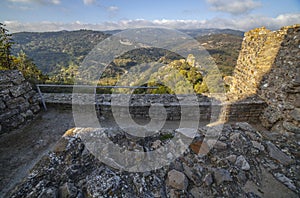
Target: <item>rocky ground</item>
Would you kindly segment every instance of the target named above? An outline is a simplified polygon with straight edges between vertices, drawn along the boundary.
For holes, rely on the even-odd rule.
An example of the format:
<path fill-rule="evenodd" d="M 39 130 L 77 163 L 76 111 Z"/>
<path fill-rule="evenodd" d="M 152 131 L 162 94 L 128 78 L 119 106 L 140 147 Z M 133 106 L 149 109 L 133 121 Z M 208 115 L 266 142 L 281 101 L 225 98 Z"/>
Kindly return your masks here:
<path fill-rule="evenodd" d="M 225 124 L 222 132 L 213 148 L 206 155 L 199 151 L 200 147 L 205 148 L 208 127 L 201 127 L 198 131 L 196 136 L 184 154 L 168 165 L 151 171 L 136 173 L 117 170 L 103 163 L 92 154 L 78 135 L 78 131 L 84 132 L 85 129 L 70 129 L 53 149 L 40 160 L 20 185 L 15 188 L 9 197 L 112 197 L 300 197 L 300 172 L 299 165 L 300 143 L 293 138 L 271 133 L 263 130 L 257 130 L 247 123 L 233 123 Z M 162 147 L 170 141 L 178 131 L 164 129 L 152 137 L 141 141 L 129 138 L 127 134 L 120 131 L 111 136 L 111 131 L 117 131 L 114 128 L 104 130 L 111 141 L 128 150 L 139 150 L 150 151 Z"/>
<path fill-rule="evenodd" d="M 48 152 L 68 129 L 74 126 L 72 114 L 71 110 L 62 110 L 50 107 L 47 112 L 42 112 L 32 121 L 27 125 L 22 127 L 7 134 L 2 134 L 0 140 L 0 197 L 4 197 L 6 193 L 25 177 L 29 172 L 29 171 L 42 156 Z"/>

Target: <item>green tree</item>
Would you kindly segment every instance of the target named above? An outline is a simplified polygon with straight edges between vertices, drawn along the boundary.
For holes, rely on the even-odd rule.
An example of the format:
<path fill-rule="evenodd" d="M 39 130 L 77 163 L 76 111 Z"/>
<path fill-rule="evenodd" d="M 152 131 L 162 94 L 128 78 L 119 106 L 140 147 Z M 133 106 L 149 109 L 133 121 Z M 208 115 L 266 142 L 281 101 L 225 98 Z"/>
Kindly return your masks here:
<path fill-rule="evenodd" d="M 15 56 L 11 56 L 11 62 L 10 69 L 16 69 L 22 72 L 22 73 L 26 79 L 32 83 L 40 83 L 45 82 L 45 81 L 47 78 L 48 77 L 42 74 L 42 73 L 28 56 L 21 50 L 17 55 L 15 58 Z"/>
<path fill-rule="evenodd" d="M 76 76 L 78 75 L 78 64 L 77 66 L 73 61 L 69 62 L 69 66 L 67 67 L 62 67 L 59 73 L 51 78 L 50 78 L 49 82 L 53 82 L 61 84 L 74 84 Z"/>
<path fill-rule="evenodd" d="M 11 36 L 11 34 L 9 34 L 7 29 L 5 28 L 5 24 L 1 23 L 0 24 L 0 69 L 11 69 L 11 47 L 13 43 Z"/>

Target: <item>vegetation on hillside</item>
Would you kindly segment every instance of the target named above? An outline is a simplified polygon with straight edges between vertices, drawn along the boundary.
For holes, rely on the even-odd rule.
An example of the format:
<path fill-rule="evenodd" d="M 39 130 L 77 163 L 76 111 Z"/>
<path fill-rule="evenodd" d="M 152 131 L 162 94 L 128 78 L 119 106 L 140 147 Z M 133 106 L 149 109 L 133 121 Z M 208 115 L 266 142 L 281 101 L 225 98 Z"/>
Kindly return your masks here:
<path fill-rule="evenodd" d="M 83 70 L 79 69 L 80 64 L 88 53 L 100 42 L 110 35 L 102 32 L 87 30 L 80 30 L 76 31 L 68 31 L 37 33 L 24 32 L 13 34 L 15 44 L 11 46 L 11 52 L 19 59 L 11 62 L 18 62 L 19 67 L 22 68 L 21 60 L 33 60 L 34 62 L 41 71 L 49 76 L 45 83 L 73 84 L 77 75 L 88 77 L 98 72 L 98 70 L 92 66 Z M 169 80 L 171 79 L 171 73 L 179 73 L 173 76 L 176 79 L 178 74 L 185 78 L 192 86 L 193 90 L 199 93 L 207 92 L 213 90 L 208 90 L 207 82 L 212 82 L 218 79 L 213 76 L 207 77 L 202 71 L 195 67 L 179 55 L 163 49 L 153 48 L 141 48 L 126 53 L 114 59 L 95 83 L 99 85 L 116 85 L 122 80 L 130 86 L 139 85 L 145 80 L 149 80 L 144 86 L 158 86 L 158 89 L 150 90 L 137 90 L 136 93 L 170 93 L 174 92 L 170 88 L 166 87 L 162 81 L 167 79 L 161 79 L 162 74 L 167 75 Z M 242 40 L 242 32 L 230 30 L 216 30 L 210 29 L 205 31 L 195 30 L 184 31 L 187 33 L 194 36 L 201 46 L 206 49 L 216 63 L 220 71 L 222 76 L 231 75 L 236 63 Z M 121 77 L 130 71 L 139 74 L 135 77 L 131 76 L 131 83 Z M 177 87 L 183 87 L 187 85 L 179 80 Z M 157 68 L 159 64 L 165 66 L 161 68 Z M 183 92 L 178 88 L 177 92 Z M 139 66 L 145 64 L 144 68 Z M 38 70 L 34 72 L 38 73 Z"/>
<path fill-rule="evenodd" d="M 103 33 L 98 31 L 84 30 L 80 30 L 76 31 L 70 31 L 48 32 L 39 33 L 35 32 L 22 32 L 13 34 L 13 38 L 16 44 L 12 47 L 12 51 L 16 54 L 18 51 L 23 50 L 30 57 L 34 60 L 34 62 L 42 72 L 51 76 L 57 75 L 63 67 L 68 68 L 70 63 L 78 65 L 82 62 L 85 57 L 95 46 L 97 44 L 109 36 Z"/>
<path fill-rule="evenodd" d="M 196 38 L 202 47 L 204 47 L 213 58 L 215 62 L 223 76 L 227 76 L 232 75 L 232 73 L 235 67 L 241 47 L 241 45 L 243 38 L 242 36 L 238 36 L 229 34 L 214 34 L 212 35 L 207 35 L 199 37 Z"/>
<path fill-rule="evenodd" d="M 22 72 L 25 78 L 31 82 L 33 83 L 37 83 L 44 82 L 47 78 L 48 77 L 42 74 L 42 73 L 36 66 L 32 61 L 22 50 L 18 52 L 16 56 L 11 55 L 11 49 L 14 43 L 11 37 L 11 34 L 9 34 L 7 29 L 6 29 L 4 24 L 0 23 L 0 70 L 12 70 L 16 69 Z"/>

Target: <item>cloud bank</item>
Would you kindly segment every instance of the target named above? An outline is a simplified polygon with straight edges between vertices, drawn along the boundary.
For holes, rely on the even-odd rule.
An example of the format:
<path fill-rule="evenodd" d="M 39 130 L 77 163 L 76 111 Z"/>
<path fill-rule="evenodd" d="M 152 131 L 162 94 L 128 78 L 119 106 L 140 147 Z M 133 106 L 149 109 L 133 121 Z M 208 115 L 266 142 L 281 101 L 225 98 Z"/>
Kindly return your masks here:
<path fill-rule="evenodd" d="M 217 11 L 226 12 L 235 15 L 245 14 L 248 13 L 258 7 L 262 6 L 261 2 L 250 0 L 210 0 L 206 0 L 208 4 L 210 4 L 212 10 Z"/>
<path fill-rule="evenodd" d="M 296 13 L 292 14 L 285 14 L 279 15 L 274 18 L 262 16 L 252 15 L 248 15 L 244 17 L 240 17 L 237 19 L 215 18 L 208 20 L 165 20 L 167 19 L 159 20 L 154 20 L 152 21 L 140 19 L 134 20 L 123 20 L 115 22 L 107 22 L 96 24 L 85 24 L 78 21 L 71 23 L 49 22 L 28 23 L 24 23 L 16 21 L 5 21 L 6 26 L 9 31 L 13 33 L 14 32 L 26 31 L 33 32 L 57 31 L 66 30 L 90 29 L 92 30 L 106 30 L 125 29 L 129 28 L 150 27 L 163 27 L 179 29 L 187 29 L 208 28 L 212 28 L 227 29 L 225 28 L 247 31 L 254 28 L 264 26 L 272 30 L 276 30 L 281 28 L 283 26 L 296 24 L 300 24 L 300 13 Z"/>

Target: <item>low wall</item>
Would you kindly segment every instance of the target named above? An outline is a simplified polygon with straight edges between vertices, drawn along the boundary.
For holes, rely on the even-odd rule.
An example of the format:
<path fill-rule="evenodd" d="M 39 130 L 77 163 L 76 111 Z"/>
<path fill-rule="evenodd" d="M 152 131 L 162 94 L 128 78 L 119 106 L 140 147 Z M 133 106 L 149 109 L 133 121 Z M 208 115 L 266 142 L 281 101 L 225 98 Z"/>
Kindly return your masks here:
<path fill-rule="evenodd" d="M 40 110 L 38 98 L 30 83 L 26 81 L 20 71 L 14 70 L 8 70 L 6 71 L 0 71 L 0 133 L 8 132 L 12 129 L 17 127 L 22 124 L 32 119 L 34 115 Z"/>
<path fill-rule="evenodd" d="M 193 101 L 188 95 L 174 95 L 164 94 L 160 95 L 156 94 L 139 94 L 128 96 L 130 95 L 117 95 L 113 103 L 113 110 L 112 107 L 112 96 L 108 94 L 102 94 L 97 96 L 93 103 L 99 111 L 97 111 L 101 116 L 108 117 L 112 116 L 112 115 L 120 117 L 126 117 L 129 108 L 130 115 L 134 118 L 149 118 L 150 116 L 149 110 L 152 105 L 160 107 L 159 105 L 163 106 L 167 114 L 166 117 L 167 120 L 177 120 L 184 119 L 188 120 L 193 119 L 197 116 L 199 116 L 200 121 L 213 121 L 218 119 L 221 117 L 228 121 L 238 121 L 257 122 L 266 104 L 260 98 L 251 98 L 240 101 L 236 103 L 226 102 L 221 102 L 215 99 L 201 95 L 197 95 L 197 101 Z M 43 93 L 44 99 L 47 105 L 59 105 L 64 107 L 68 106 L 71 107 L 72 101 L 72 94 L 52 93 Z M 80 101 L 83 110 L 88 100 L 81 96 Z M 186 112 L 184 117 L 182 116 L 182 112 Z M 199 112 L 194 110 L 199 107 Z M 157 111 L 159 115 L 159 110 Z"/>

